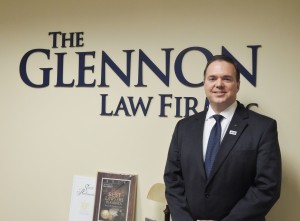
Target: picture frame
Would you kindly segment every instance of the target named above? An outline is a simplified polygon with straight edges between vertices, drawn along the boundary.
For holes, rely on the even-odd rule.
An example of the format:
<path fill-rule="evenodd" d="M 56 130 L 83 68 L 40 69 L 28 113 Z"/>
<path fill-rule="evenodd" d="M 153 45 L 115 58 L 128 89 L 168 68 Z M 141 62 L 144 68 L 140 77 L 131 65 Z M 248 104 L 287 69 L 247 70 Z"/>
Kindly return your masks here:
<path fill-rule="evenodd" d="M 94 208 L 93 221 L 134 221 L 135 215 L 135 203 L 136 199 L 137 179 L 137 175 L 129 174 L 123 174 L 103 172 L 98 172 L 97 175 L 96 187 Z"/>

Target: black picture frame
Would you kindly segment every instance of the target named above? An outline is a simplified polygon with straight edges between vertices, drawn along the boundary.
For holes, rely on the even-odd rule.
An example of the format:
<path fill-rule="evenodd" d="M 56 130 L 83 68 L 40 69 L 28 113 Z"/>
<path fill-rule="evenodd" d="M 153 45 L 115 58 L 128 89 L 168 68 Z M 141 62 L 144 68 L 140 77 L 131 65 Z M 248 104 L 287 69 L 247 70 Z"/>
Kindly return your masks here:
<path fill-rule="evenodd" d="M 94 212 L 93 217 L 93 221 L 134 221 L 135 213 L 136 190 L 137 186 L 137 175 L 127 174 L 110 173 L 104 172 L 98 172 L 97 176 L 97 180 L 95 196 Z"/>

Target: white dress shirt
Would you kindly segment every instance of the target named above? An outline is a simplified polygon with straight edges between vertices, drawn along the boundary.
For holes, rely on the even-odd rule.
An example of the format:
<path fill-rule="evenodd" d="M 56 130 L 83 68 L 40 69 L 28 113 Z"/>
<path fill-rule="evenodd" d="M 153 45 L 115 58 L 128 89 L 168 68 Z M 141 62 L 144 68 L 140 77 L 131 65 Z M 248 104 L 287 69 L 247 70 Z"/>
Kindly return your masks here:
<path fill-rule="evenodd" d="M 209 104 L 209 107 L 206 115 L 203 133 L 203 158 L 205 161 L 205 157 L 207 148 L 208 141 L 210 134 L 212 128 L 216 122 L 214 118 L 212 116 L 216 114 L 213 110 Z M 232 118 L 236 109 L 237 105 L 237 101 L 236 100 L 233 104 L 219 114 L 223 116 L 223 118 L 221 122 L 222 131 L 221 136 L 221 142 L 226 132 Z"/>

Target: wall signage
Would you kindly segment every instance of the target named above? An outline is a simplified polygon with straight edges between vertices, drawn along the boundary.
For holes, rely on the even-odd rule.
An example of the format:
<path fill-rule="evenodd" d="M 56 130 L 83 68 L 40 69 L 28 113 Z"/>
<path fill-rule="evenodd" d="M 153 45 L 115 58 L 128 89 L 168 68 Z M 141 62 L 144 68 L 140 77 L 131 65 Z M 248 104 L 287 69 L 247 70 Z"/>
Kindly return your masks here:
<path fill-rule="evenodd" d="M 160 83 L 166 87 L 170 87 L 170 74 L 174 72 L 175 78 L 181 84 L 187 87 L 196 88 L 203 86 L 203 81 L 196 82 L 187 79 L 183 64 L 184 59 L 190 52 L 199 53 L 209 60 L 213 55 L 207 48 L 196 46 L 183 49 L 178 54 L 174 54 L 174 48 L 162 48 L 157 53 L 164 55 L 164 70 L 161 70 L 144 50 L 140 49 L 135 50 L 131 49 L 122 50 L 126 67 L 124 71 L 119 67 L 116 61 L 111 57 L 107 51 L 102 51 L 100 61 L 99 54 L 94 51 L 87 51 L 79 50 L 84 47 L 84 32 L 75 32 L 65 33 L 60 32 L 49 32 L 48 35 L 51 41 L 51 49 L 45 48 L 41 48 L 31 49 L 23 55 L 20 62 L 19 71 L 23 83 L 32 88 L 45 88 L 49 87 L 62 88 L 102 88 L 102 91 L 110 87 L 112 83 L 107 78 L 108 74 L 107 67 L 120 81 L 120 82 L 128 87 L 143 88 L 148 87 L 149 83 L 144 78 L 144 67 L 150 69 L 153 75 L 157 77 Z M 112 117 L 115 116 L 125 116 L 130 117 L 139 115 L 146 116 L 150 113 L 149 109 L 154 99 L 159 99 L 160 109 L 156 115 L 160 117 L 170 117 L 168 110 L 174 108 L 173 117 L 185 117 L 190 115 L 199 111 L 199 103 L 197 97 L 185 97 L 175 96 L 169 93 L 165 94 L 151 95 L 147 97 L 138 97 L 137 95 L 121 96 L 118 103 L 115 108 L 109 107 L 109 93 L 100 93 L 100 116 Z M 251 85 L 256 86 L 257 72 L 257 61 L 258 49 L 262 45 L 247 45 L 252 56 L 252 72 L 248 71 L 240 61 L 224 46 L 221 47 L 221 54 L 233 58 L 238 64 L 240 72 Z M 72 79 L 65 77 L 68 71 L 65 68 L 65 59 L 71 52 L 57 52 L 58 49 L 66 49 L 71 48 L 79 49 L 75 53 L 77 58 L 75 63 L 76 69 Z M 56 66 L 42 66 L 38 63 L 32 61 L 33 57 L 52 62 Z M 137 73 L 133 73 L 131 70 L 133 58 L 133 54 L 138 57 L 137 63 L 138 67 Z M 34 74 L 27 70 L 29 65 L 35 69 Z M 171 61 L 171 55 L 176 57 L 173 64 Z M 100 71 L 95 72 L 95 66 L 99 67 Z M 93 65 L 90 65 L 91 61 L 95 61 Z M 37 72 L 39 76 L 35 76 Z"/>

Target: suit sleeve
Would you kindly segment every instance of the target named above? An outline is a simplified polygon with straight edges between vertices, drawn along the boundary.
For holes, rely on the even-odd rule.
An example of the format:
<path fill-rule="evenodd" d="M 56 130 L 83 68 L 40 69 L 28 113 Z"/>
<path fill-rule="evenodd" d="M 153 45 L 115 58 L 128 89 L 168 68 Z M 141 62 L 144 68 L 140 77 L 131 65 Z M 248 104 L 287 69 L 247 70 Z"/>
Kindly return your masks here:
<path fill-rule="evenodd" d="M 258 148 L 257 153 L 256 174 L 255 179 L 252 186 L 248 190 L 245 196 L 234 206 L 229 215 L 222 219 L 222 221 L 248 221 L 255 220 L 260 217 L 264 217 L 269 211 L 275 203 L 279 198 L 280 194 L 281 182 L 281 157 L 278 139 L 277 129 L 277 125 L 275 120 L 268 121 L 268 125 L 266 129 L 260 139 Z"/>
<path fill-rule="evenodd" d="M 195 221 L 190 214 L 186 199 L 184 181 L 182 174 L 180 158 L 180 147 L 178 135 L 178 131 L 180 120 L 176 127 L 172 137 L 171 143 L 169 149 L 166 165 L 164 175 L 164 179 L 166 187 L 166 197 L 171 214 L 172 220 L 175 221 Z"/>

